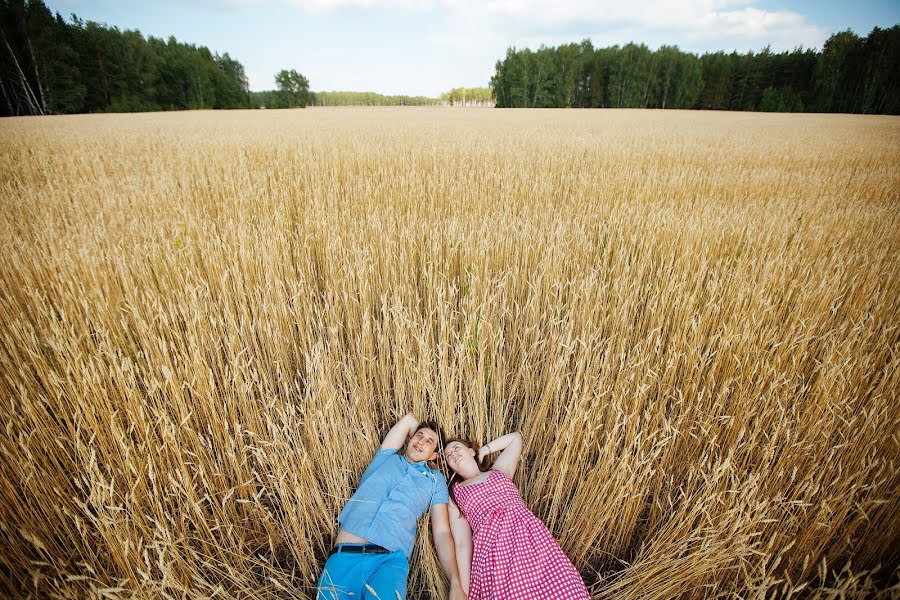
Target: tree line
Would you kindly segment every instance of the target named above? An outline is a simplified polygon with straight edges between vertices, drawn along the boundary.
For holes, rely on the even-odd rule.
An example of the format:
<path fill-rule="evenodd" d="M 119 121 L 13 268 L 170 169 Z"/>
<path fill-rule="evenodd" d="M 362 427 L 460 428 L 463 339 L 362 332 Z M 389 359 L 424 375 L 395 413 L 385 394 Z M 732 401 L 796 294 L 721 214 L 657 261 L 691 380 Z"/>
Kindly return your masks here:
<path fill-rule="evenodd" d="M 51 12 L 41 0 L 0 0 L 0 116 L 42 114 L 223 108 L 373 105 L 490 105 L 495 99 L 497 107 L 588 107 L 841 112 L 900 114 L 900 24 L 887 29 L 876 28 L 863 39 L 849 30 L 830 36 L 821 51 L 799 49 L 789 52 L 706 53 L 700 56 L 666 45 L 654 51 L 642 44 L 594 48 L 590 40 L 535 50 L 509 48 L 504 59 L 498 61 L 489 88 L 455 88 L 437 98 L 357 92 L 310 92 L 308 79 L 293 70 L 281 70 L 276 76 L 277 90 L 250 93 L 243 65 L 225 53 L 219 55 L 202 46 L 144 36 L 137 32 L 82 20 L 73 14 L 69 21 Z"/>
<path fill-rule="evenodd" d="M 245 107 L 249 104 L 248 84 L 243 65 L 227 54 L 212 54 L 208 48 L 179 42 L 173 36 L 165 40 L 153 37 L 145 38 L 137 31 L 121 31 L 117 28 L 81 20 L 74 15 L 66 22 L 57 12 L 54 16 L 41 0 L 0 0 L 0 115 L 24 115 L 113 111 L 133 111 Z"/>
<path fill-rule="evenodd" d="M 498 61 L 490 84 L 498 107 L 662 108 L 796 112 L 834 112 L 900 114 L 900 24 L 887 29 L 875 28 L 865 39 L 848 30 L 830 36 L 821 51 L 799 49 L 789 52 L 774 53 L 767 48 L 759 52 L 706 53 L 701 56 L 679 50 L 677 46 L 663 46 L 654 51 L 642 44 L 594 48 L 589 40 L 536 50 L 509 48 L 504 59 Z"/>
<path fill-rule="evenodd" d="M 425 106 L 437 104 L 437 99 L 419 96 L 395 95 L 384 95 L 372 92 L 340 91 L 307 91 L 305 102 L 301 106 Z M 275 90 L 255 91 L 250 91 L 251 104 L 252 108 L 287 108 L 281 88 Z"/>
<path fill-rule="evenodd" d="M 491 88 L 487 87 L 472 87 L 470 88 L 461 87 L 454 88 L 447 92 L 441 94 L 440 99 L 441 104 L 453 106 L 493 106 L 495 104 Z"/>
<path fill-rule="evenodd" d="M 313 92 L 310 103 L 315 106 L 424 106 L 436 104 L 437 99 L 421 96 L 395 95 L 383 95 L 378 93 L 370 92 L 336 91 L 326 92 Z"/>

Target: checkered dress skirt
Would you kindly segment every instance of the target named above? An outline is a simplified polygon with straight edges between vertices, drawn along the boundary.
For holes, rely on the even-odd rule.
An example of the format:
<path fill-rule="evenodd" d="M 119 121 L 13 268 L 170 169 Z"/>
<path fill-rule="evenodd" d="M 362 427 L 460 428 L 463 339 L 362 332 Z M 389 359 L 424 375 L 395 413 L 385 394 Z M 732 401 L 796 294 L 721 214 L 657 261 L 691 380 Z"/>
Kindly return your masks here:
<path fill-rule="evenodd" d="M 514 483 L 500 470 L 491 470 L 486 480 L 469 486 L 454 485 L 454 493 L 457 504 L 471 526 L 473 534 L 473 551 L 469 600 L 586 600 L 590 598 L 583 580 L 546 527 L 525 505 Z"/>

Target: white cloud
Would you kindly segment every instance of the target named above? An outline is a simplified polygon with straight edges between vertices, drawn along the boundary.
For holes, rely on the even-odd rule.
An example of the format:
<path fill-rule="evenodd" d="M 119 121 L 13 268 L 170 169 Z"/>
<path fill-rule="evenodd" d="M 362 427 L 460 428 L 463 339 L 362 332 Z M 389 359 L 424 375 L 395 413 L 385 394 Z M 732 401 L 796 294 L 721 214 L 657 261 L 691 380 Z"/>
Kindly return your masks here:
<path fill-rule="evenodd" d="M 542 43 L 550 45 L 591 37 L 597 43 L 607 39 L 615 43 L 624 43 L 629 41 L 679 44 L 683 47 L 693 44 L 695 49 L 720 49 L 760 47 L 771 44 L 774 49 L 790 49 L 797 45 L 818 46 L 826 37 L 825 31 L 809 22 L 807 18 L 795 12 L 783 10 L 772 11 L 753 7 L 751 0 L 683 0 L 679 2 L 656 0 L 632 3 L 610 1 L 566 0 L 555 2 L 543 0 L 444 0 L 440 3 L 447 13 L 446 21 L 430 36 L 433 42 L 469 46 L 477 33 L 477 39 L 489 38 L 506 40 L 508 44 L 531 46 Z"/>
<path fill-rule="evenodd" d="M 772 45 L 775 50 L 789 49 L 801 45 L 808 47 L 819 46 L 828 36 L 823 29 L 810 23 L 801 15 L 788 11 L 765 11 L 751 7 L 747 7 L 740 10 L 718 11 L 705 15 L 702 30 L 691 30 L 684 32 L 693 40 L 706 40 L 711 43 L 728 41 L 733 44 L 744 42 L 761 42 Z"/>
<path fill-rule="evenodd" d="M 286 6 L 313 13 L 320 13 L 334 10 L 355 9 L 361 9 L 382 11 L 395 10 L 424 11 L 432 9 L 434 4 L 431 0 L 189 0 L 194 3 L 209 6 L 216 6 L 224 8 L 264 8 L 276 6 Z"/>
<path fill-rule="evenodd" d="M 463 48 L 526 45 L 525 40 L 541 39 L 549 46 L 559 40 L 577 41 L 588 36 L 603 39 L 617 39 L 616 43 L 657 41 L 685 46 L 687 41 L 696 44 L 695 50 L 705 49 L 756 48 L 771 44 L 774 49 L 791 49 L 797 45 L 818 46 L 828 37 L 825 30 L 812 24 L 806 16 L 787 10 L 770 10 L 754 7 L 756 0 L 641 0 L 629 2 L 620 0 L 191 0 L 202 5 L 235 8 L 289 7 L 309 14 L 348 13 L 383 15 L 410 13 L 430 15 L 434 21 L 433 29 L 423 33 L 433 43 Z"/>

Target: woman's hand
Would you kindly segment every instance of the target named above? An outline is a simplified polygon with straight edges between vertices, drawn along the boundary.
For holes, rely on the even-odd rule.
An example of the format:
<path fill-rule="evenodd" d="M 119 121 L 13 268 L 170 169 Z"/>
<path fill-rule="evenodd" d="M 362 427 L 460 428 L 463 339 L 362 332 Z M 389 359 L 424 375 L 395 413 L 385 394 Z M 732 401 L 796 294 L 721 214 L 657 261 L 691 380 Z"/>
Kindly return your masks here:
<path fill-rule="evenodd" d="M 486 444 L 478 452 L 480 458 L 484 450 L 486 454 L 501 451 L 500 455 L 493 463 L 492 468 L 500 471 L 512 478 L 516 468 L 521 452 L 523 443 L 521 434 L 518 432 L 512 432 L 494 440 Z"/>
<path fill-rule="evenodd" d="M 488 455 L 492 453 L 492 451 L 489 444 L 486 444 L 479 449 L 477 455 L 477 461 L 480 465 Z"/>

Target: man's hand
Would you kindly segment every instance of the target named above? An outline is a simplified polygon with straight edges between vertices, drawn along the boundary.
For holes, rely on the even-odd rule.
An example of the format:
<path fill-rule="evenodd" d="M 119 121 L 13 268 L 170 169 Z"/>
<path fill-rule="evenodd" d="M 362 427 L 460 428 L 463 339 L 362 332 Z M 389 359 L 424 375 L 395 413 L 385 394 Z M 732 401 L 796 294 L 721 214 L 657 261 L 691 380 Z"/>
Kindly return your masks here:
<path fill-rule="evenodd" d="M 467 594 L 462 588 L 459 582 L 458 581 L 454 582 L 451 582 L 449 596 L 449 600 L 467 600 Z"/>
<path fill-rule="evenodd" d="M 448 504 L 441 503 L 432 506 L 430 512 L 432 534 L 439 561 L 450 584 L 450 600 L 466 600 L 466 593 L 462 591 L 458 566 L 456 561 L 455 544 L 450 528 Z"/>
<path fill-rule="evenodd" d="M 407 414 L 396 423 L 387 434 L 381 445 L 381 449 L 394 449 L 398 450 L 407 442 L 408 438 L 412 436 L 420 422 L 412 414 Z"/>

